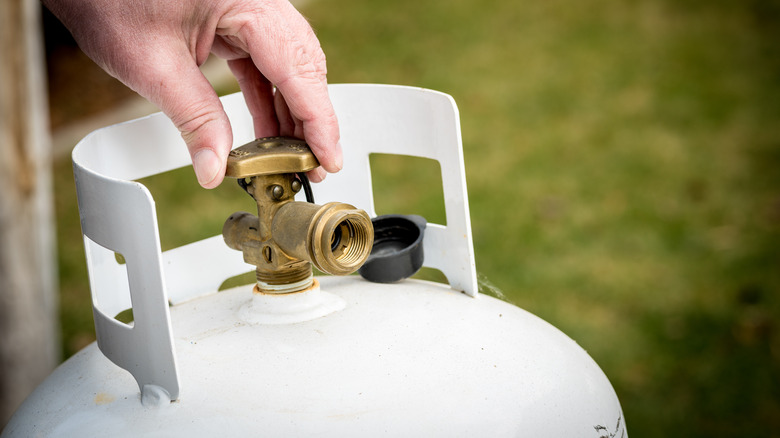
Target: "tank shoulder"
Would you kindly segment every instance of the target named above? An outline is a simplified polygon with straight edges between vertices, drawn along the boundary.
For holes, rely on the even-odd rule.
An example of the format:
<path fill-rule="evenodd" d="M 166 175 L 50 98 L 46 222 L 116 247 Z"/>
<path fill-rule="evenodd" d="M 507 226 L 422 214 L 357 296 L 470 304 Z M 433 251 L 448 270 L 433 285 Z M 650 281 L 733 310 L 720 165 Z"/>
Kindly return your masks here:
<path fill-rule="evenodd" d="M 63 364 L 22 406 L 3 436 L 71 436 L 111 430 L 118 434 L 161 433 L 193 437 L 229 431 L 237 435 L 254 434 L 258 429 L 279 435 L 301 434 L 343 435 L 407 435 L 462 436 L 488 432 L 494 436 L 599 436 L 599 427 L 614 433 L 624 428 L 619 402 L 605 375 L 583 349 L 552 325 L 521 309 L 488 296 L 469 297 L 440 284 L 412 280 L 390 285 L 373 284 L 353 276 L 321 278 L 322 290 L 344 301 L 344 307 L 325 316 L 296 323 L 261 324 L 245 322 L 239 314 L 252 295 L 248 287 L 236 288 L 174 306 L 171 311 L 182 390 L 179 400 L 155 410 L 141 405 L 138 388 L 131 376 L 105 359 L 93 344 Z"/>

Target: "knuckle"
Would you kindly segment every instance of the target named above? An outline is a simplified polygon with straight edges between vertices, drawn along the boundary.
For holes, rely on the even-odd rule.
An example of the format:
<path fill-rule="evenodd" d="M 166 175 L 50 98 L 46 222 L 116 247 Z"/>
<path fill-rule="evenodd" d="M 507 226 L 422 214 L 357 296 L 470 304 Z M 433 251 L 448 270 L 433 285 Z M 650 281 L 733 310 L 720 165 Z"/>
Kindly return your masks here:
<path fill-rule="evenodd" d="M 309 45 L 298 42 L 294 42 L 291 48 L 293 52 L 291 58 L 293 61 L 291 64 L 284 80 L 295 78 L 307 80 L 315 80 L 320 81 L 326 76 L 326 66 L 324 54 L 318 44 L 313 48 Z"/>
<path fill-rule="evenodd" d="M 190 144 L 195 141 L 199 133 L 208 125 L 219 121 L 218 115 L 205 103 L 200 103 L 193 106 L 188 106 L 185 112 L 181 112 L 182 116 L 176 117 L 173 120 L 181 134 L 187 144 Z"/>

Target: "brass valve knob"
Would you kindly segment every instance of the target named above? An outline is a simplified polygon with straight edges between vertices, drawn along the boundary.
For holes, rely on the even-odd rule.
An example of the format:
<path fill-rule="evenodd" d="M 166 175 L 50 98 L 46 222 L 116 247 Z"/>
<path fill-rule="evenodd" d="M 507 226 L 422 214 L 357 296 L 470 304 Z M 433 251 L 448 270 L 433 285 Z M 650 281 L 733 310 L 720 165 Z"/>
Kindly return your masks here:
<path fill-rule="evenodd" d="M 329 203 L 322 206 L 311 203 L 294 201 L 294 196 L 308 183 L 302 173 L 319 166 L 317 160 L 303 141 L 285 137 L 270 137 L 256 140 L 232 151 L 228 158 L 227 176 L 238 178 L 240 184 L 257 203 L 258 216 L 243 212 L 235 213 L 228 218 L 223 228 L 223 237 L 230 248 L 242 251 L 246 262 L 256 266 L 258 290 L 267 293 L 285 293 L 307 289 L 312 283 L 312 264 L 323 272 L 335 275 L 347 275 L 359 269 L 369 256 L 373 243 L 373 226 L 367 213 L 350 205 L 341 203 Z"/>
<path fill-rule="evenodd" d="M 229 154 L 227 163 L 226 176 L 236 178 L 244 178 L 263 175 L 306 172 L 319 166 L 319 162 L 304 141 L 289 137 L 267 137 L 254 140 L 233 150 Z"/>

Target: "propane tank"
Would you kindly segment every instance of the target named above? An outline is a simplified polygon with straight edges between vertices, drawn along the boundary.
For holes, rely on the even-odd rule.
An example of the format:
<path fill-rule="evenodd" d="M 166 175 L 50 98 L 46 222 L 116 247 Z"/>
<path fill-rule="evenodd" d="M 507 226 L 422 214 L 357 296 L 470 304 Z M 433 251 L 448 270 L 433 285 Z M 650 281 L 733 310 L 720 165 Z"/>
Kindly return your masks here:
<path fill-rule="evenodd" d="M 332 85 L 328 88 L 340 122 L 345 168 L 311 190 L 319 205 L 303 201 L 301 174 L 317 163 L 291 139 L 254 139 L 252 119 L 241 93 L 222 98 L 237 144 L 228 173 L 258 202 L 258 215 L 237 212 L 228 217 L 222 234 L 162 253 L 153 198 L 147 189 L 135 180 L 188 165 L 191 161 L 177 130 L 161 113 L 95 131 L 80 142 L 72 154 L 89 275 L 97 340 L 62 364 L 31 394 L 8 423 L 1 437 L 138 436 L 448 436 L 627 437 L 621 406 L 608 379 L 582 348 L 550 324 L 508 303 L 478 293 L 458 113 L 451 96 L 430 90 L 386 85 Z M 441 167 L 447 226 L 411 218 L 407 229 L 397 217 L 377 218 L 372 197 L 369 160 L 370 153 L 401 154 L 436 159 Z M 289 168 L 276 156 L 265 171 L 255 155 L 281 145 L 298 154 Z M 421 265 L 437 269 L 447 277 L 448 285 L 406 278 Z M 217 292 L 224 279 L 253 270 L 257 272 L 257 283 Z M 341 275 L 365 266 L 361 276 L 311 276 L 311 263 L 326 272 Z M 131 307 L 134 323 L 121 323 L 114 316 Z M 116 252 L 123 254 L 126 263 L 117 262 Z"/>

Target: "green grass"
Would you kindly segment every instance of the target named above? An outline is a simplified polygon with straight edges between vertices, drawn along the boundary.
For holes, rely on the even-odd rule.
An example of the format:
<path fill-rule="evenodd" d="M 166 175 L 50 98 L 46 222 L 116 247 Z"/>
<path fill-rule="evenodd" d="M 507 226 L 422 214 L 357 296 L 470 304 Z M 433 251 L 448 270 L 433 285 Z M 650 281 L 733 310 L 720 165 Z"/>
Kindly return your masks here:
<path fill-rule="evenodd" d="M 778 436 L 780 428 L 780 108 L 780 5 L 774 1 L 562 0 L 528 3 L 468 0 L 393 1 L 316 0 L 303 9 L 317 31 L 328 58 L 329 82 L 397 83 L 438 89 L 453 95 L 460 107 L 478 271 L 516 304 L 552 322 L 583 346 L 603 368 L 620 397 L 631 436 Z M 90 338 L 91 318 L 69 163 L 59 163 L 57 185 L 64 340 L 68 355 Z M 222 218 L 234 210 L 249 208 L 234 195 L 201 191 L 196 215 L 176 193 L 195 186 L 191 171 L 156 185 L 163 234 L 172 233 L 170 245 L 220 232 Z M 401 166 L 391 164 L 377 176 L 393 189 L 379 194 L 383 210 L 439 213 L 440 179 L 409 181 L 422 174 L 416 164 Z"/>

